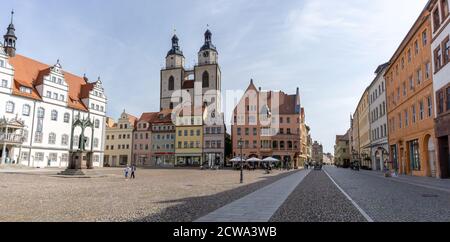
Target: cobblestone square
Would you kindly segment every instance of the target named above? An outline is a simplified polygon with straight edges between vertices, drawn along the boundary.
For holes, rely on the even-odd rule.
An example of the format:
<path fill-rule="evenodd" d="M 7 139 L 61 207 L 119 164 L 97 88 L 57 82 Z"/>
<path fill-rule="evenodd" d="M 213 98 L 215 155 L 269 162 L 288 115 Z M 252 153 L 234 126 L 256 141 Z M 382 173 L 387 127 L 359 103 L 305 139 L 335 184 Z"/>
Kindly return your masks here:
<path fill-rule="evenodd" d="M 168 170 L 160 169 L 138 170 L 137 179 L 127 181 L 123 178 L 122 169 L 96 169 L 99 178 L 68 178 L 54 177 L 58 170 L 30 170 L 0 171 L 0 221 L 167 221 L 173 222 L 182 221 L 192 221 L 277 180 L 291 173 L 276 171 L 269 175 L 264 174 L 264 171 L 245 171 L 245 184 L 239 184 L 239 171 L 224 170 L 216 171 L 203 171 L 195 169 L 178 169 Z"/>

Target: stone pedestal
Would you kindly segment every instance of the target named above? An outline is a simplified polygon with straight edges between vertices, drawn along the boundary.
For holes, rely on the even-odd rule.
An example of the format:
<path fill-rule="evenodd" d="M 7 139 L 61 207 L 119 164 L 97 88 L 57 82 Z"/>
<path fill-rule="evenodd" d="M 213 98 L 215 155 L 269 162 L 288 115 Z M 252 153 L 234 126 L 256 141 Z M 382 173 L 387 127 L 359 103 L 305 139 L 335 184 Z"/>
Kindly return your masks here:
<path fill-rule="evenodd" d="M 69 165 L 67 169 L 59 174 L 60 175 L 68 175 L 81 176 L 86 174 L 82 171 L 84 170 L 93 169 L 92 159 L 92 154 L 91 152 L 79 151 L 74 151 L 76 152 L 71 152 L 70 155 Z"/>
<path fill-rule="evenodd" d="M 92 169 L 91 154 L 90 152 L 76 151 L 77 152 L 72 152 L 70 155 L 69 169 L 73 169 L 77 170 L 82 169 Z"/>

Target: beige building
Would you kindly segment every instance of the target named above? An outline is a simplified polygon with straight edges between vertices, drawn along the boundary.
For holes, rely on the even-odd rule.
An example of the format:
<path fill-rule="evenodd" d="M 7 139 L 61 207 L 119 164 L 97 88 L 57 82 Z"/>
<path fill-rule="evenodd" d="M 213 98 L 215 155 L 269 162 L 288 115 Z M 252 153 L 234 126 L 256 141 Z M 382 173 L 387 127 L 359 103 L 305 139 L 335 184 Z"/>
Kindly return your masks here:
<path fill-rule="evenodd" d="M 359 121 L 358 108 L 354 113 L 351 118 L 351 126 L 349 134 L 350 144 L 350 151 L 351 159 L 350 157 L 351 163 L 352 163 L 356 161 L 359 161 L 360 151 L 359 130 Z"/>
<path fill-rule="evenodd" d="M 339 167 L 349 167 L 351 159 L 350 146 L 350 142 L 351 130 L 350 128 L 345 135 L 337 135 L 336 138 L 335 150 L 334 161 L 335 165 Z"/>
<path fill-rule="evenodd" d="M 131 165 L 132 163 L 132 152 L 133 132 L 137 118 L 129 114 L 124 111 L 121 116 L 116 123 L 112 118 L 107 118 L 106 127 L 106 141 L 104 163 L 106 167 L 113 167 Z"/>
<path fill-rule="evenodd" d="M 369 93 L 367 88 L 362 97 L 358 106 L 358 125 L 359 129 L 360 161 L 362 167 L 371 168 L 372 164 L 370 160 L 370 152 L 371 154 L 370 143 L 371 145 L 370 136 L 369 107 Z"/>

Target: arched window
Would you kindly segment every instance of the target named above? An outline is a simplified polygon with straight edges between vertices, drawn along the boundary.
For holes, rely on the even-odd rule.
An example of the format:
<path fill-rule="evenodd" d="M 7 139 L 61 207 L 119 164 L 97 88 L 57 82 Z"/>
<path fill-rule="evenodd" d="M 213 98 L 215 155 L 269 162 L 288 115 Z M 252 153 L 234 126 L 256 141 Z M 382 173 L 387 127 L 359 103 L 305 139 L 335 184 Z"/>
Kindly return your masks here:
<path fill-rule="evenodd" d="M 69 113 L 65 113 L 64 116 L 64 121 L 65 123 L 69 123 L 70 121 L 70 114 Z"/>
<path fill-rule="evenodd" d="M 57 121 L 58 117 L 58 112 L 56 110 L 52 110 L 51 115 L 51 120 L 53 121 Z"/>
<path fill-rule="evenodd" d="M 172 75 L 169 79 L 168 88 L 169 91 L 173 91 L 174 89 L 174 78 Z"/>
<path fill-rule="evenodd" d="M 278 142 L 277 141 L 273 141 L 272 147 L 274 148 L 272 149 L 278 149 Z"/>
<path fill-rule="evenodd" d="M 38 115 L 37 113 L 38 118 L 44 118 L 45 114 L 45 109 L 43 108 L 39 108 L 38 111 Z"/>
<path fill-rule="evenodd" d="M 51 144 L 55 144 L 56 142 L 56 134 L 54 133 L 50 133 L 49 135 L 49 139 L 48 143 Z"/>
<path fill-rule="evenodd" d="M 69 136 L 67 135 L 63 135 L 61 141 L 61 145 L 65 145 L 64 146 L 68 145 Z"/>
<path fill-rule="evenodd" d="M 6 103 L 6 112 L 9 113 L 14 113 L 15 104 L 13 102 L 9 101 Z"/>
<path fill-rule="evenodd" d="M 206 70 L 203 74 L 202 79 L 202 87 L 204 88 L 208 88 L 209 86 L 209 74 Z"/>
<path fill-rule="evenodd" d="M 29 116 L 30 115 L 30 111 L 31 109 L 30 105 L 25 104 L 24 106 L 23 104 L 23 108 L 22 112 L 23 110 L 22 114 L 25 116 Z"/>

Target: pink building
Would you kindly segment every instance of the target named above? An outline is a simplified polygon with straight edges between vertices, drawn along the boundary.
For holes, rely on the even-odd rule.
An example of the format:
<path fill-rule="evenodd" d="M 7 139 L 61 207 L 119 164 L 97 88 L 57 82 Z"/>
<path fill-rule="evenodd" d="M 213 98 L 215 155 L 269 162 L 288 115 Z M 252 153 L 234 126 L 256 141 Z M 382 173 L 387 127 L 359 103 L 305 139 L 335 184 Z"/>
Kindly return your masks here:
<path fill-rule="evenodd" d="M 232 130 L 232 136 L 233 156 L 237 157 L 241 156 L 241 148 L 238 141 L 242 140 L 242 154 L 245 159 L 256 157 L 262 159 L 269 157 L 273 157 L 279 159 L 284 166 L 289 165 L 295 167 L 299 166 L 301 151 L 301 128 L 302 120 L 299 90 L 297 87 L 297 94 L 289 95 L 283 92 L 265 91 L 256 88 L 252 80 L 247 90 L 234 111 Z"/>
<path fill-rule="evenodd" d="M 132 163 L 141 166 L 152 166 L 152 158 L 151 160 L 152 154 L 152 134 L 151 130 L 152 126 L 151 124 L 153 120 L 157 118 L 158 113 L 143 113 L 137 122 L 133 134 L 133 158 Z"/>

